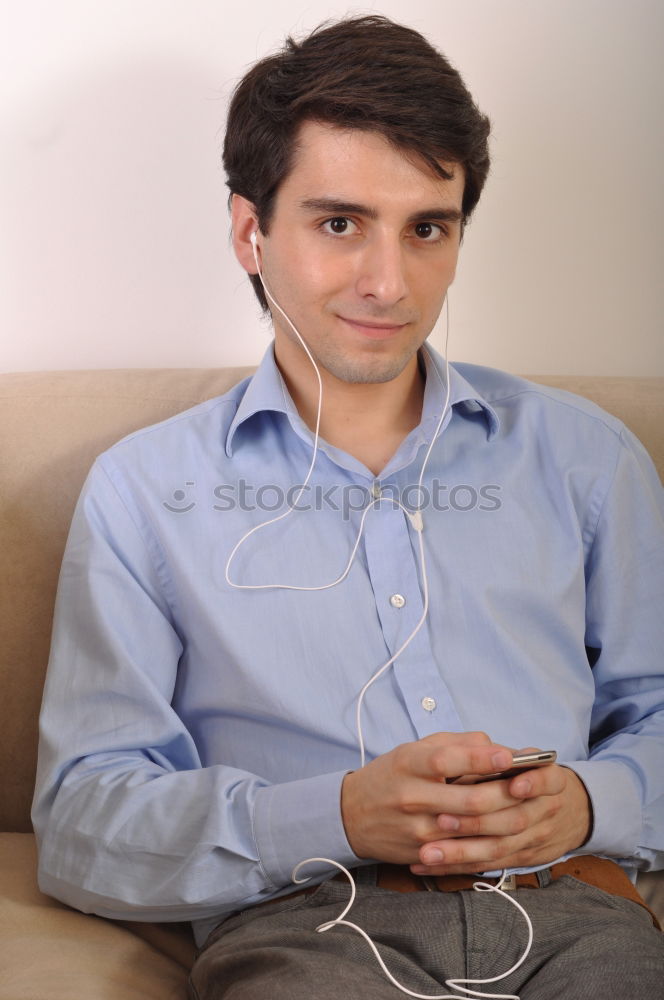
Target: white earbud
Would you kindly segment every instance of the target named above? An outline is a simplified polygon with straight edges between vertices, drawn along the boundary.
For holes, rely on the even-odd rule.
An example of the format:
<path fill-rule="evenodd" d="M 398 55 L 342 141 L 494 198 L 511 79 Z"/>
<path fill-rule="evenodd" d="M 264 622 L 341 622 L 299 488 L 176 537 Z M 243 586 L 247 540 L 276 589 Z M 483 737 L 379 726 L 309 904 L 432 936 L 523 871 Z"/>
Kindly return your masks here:
<path fill-rule="evenodd" d="M 262 280 L 260 265 L 258 258 L 257 247 L 257 229 L 251 232 L 249 239 L 252 246 L 253 255 L 256 266 L 259 276 Z"/>

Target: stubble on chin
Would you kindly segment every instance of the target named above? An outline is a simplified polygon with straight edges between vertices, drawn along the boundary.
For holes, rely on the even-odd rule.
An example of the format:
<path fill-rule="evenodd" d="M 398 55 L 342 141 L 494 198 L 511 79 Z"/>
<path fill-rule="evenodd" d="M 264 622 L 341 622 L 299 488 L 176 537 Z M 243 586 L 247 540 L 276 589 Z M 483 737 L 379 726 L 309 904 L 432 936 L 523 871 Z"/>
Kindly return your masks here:
<path fill-rule="evenodd" d="M 318 368 L 344 383 L 357 385 L 380 384 L 389 382 L 401 375 L 421 347 L 423 342 L 402 344 L 398 353 L 384 352 L 377 343 L 374 350 L 365 349 L 361 355 L 352 351 L 345 351 L 342 346 L 321 338 L 318 342 L 305 338 L 306 344 Z M 298 354 L 311 372 L 311 361 L 304 348 L 293 330 L 282 323 L 278 336 L 275 322 L 275 337 L 293 358 Z"/>
<path fill-rule="evenodd" d="M 316 358 L 317 364 L 324 367 L 326 371 L 341 381 L 350 384 L 377 384 L 389 382 L 400 376 L 418 350 L 417 344 L 412 349 L 405 351 L 397 357 L 378 358 L 378 357 L 359 359 L 336 354 L 329 354 L 325 351 L 319 352 Z"/>

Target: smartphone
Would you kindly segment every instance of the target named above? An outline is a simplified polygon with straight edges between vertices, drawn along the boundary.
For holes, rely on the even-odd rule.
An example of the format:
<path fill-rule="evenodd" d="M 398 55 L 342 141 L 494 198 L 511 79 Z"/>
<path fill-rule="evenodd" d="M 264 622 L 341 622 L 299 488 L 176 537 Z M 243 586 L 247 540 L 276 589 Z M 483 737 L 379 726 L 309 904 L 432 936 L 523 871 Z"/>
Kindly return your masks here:
<path fill-rule="evenodd" d="M 509 779 L 530 769 L 555 763 L 557 756 L 556 751 L 539 751 L 535 752 L 513 755 L 513 763 L 511 767 L 503 771 L 485 775 L 474 776 L 472 784 L 495 780 Z M 447 783 L 453 783 L 461 781 L 463 776 L 447 779 Z"/>

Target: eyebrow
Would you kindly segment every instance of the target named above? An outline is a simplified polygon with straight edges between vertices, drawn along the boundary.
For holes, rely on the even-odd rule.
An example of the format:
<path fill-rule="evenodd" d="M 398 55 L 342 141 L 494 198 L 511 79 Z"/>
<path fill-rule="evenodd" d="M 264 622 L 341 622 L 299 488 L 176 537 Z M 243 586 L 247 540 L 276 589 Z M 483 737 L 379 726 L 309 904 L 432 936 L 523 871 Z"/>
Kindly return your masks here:
<path fill-rule="evenodd" d="M 331 216 L 360 215 L 374 221 L 379 217 L 376 209 L 358 203 L 342 201 L 331 198 L 311 198 L 302 200 L 299 204 L 302 209 L 309 212 L 321 212 Z M 437 206 L 418 211 L 409 216 L 407 221 L 412 223 L 431 221 L 459 222 L 462 218 L 462 213 L 459 209 L 441 206 Z"/>

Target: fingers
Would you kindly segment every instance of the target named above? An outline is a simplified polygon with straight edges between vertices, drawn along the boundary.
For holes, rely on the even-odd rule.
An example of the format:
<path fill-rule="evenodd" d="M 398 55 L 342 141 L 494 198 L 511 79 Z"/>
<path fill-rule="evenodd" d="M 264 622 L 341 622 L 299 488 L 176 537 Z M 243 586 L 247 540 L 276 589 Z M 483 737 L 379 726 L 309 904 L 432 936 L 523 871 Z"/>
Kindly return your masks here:
<path fill-rule="evenodd" d="M 441 875 L 464 872 L 472 873 L 499 869 L 514 866 L 514 860 L 519 854 L 519 842 L 514 838 L 492 838 L 485 837 L 474 839 L 468 838 L 458 841 L 442 841 L 428 844 L 419 851 L 421 863 L 412 865 L 411 870 L 416 874 Z M 531 861 L 524 861 L 518 863 L 526 867 Z"/>
<path fill-rule="evenodd" d="M 513 836 L 525 832 L 533 822 L 531 803 L 525 802 L 496 811 L 484 813 L 475 816 L 442 814 L 437 817 L 436 822 L 438 832 L 438 838 L 499 837 Z"/>
<path fill-rule="evenodd" d="M 414 872 L 420 874 L 446 874 L 458 872 L 474 872 L 499 869 L 506 867 L 528 867 L 541 861 L 548 862 L 563 854 L 562 846 L 557 844 L 557 830 L 554 816 L 550 815 L 533 824 L 527 823 L 524 830 L 505 836 L 492 836 L 488 835 L 433 841 L 422 846 L 419 852 L 420 863 L 411 867 Z"/>
<path fill-rule="evenodd" d="M 441 733 L 427 737 L 414 743 L 405 744 L 397 749 L 404 757 L 404 768 L 409 770 L 412 775 L 420 778 L 441 780 L 471 773 L 488 774 L 512 766 L 512 751 L 503 745 L 493 743 L 485 733 L 461 733 L 457 734 Z"/>
<path fill-rule="evenodd" d="M 522 833 L 534 822 L 557 810 L 558 804 L 553 799 L 565 790 L 566 774 L 563 768 L 552 765 L 529 772 L 509 780 L 490 782 L 494 795 L 490 805 L 479 793 L 474 799 L 469 786 L 452 786 L 457 789 L 468 789 L 468 796 L 459 798 L 453 810 L 449 808 L 437 816 L 437 824 L 440 831 L 449 837 L 506 836 Z M 484 791 L 487 785 L 478 785 L 478 792 Z M 530 807 L 530 802 L 537 802 L 535 807 Z"/>
<path fill-rule="evenodd" d="M 515 777 L 509 781 L 509 794 L 516 798 L 531 798 L 543 795 L 555 795 L 561 793 L 564 789 L 567 781 L 565 769 L 557 765 L 547 765 L 547 766 L 529 770 Z"/>
<path fill-rule="evenodd" d="M 512 798 L 513 805 L 501 810 L 472 816 L 440 814 L 436 819 L 443 837 L 423 845 L 419 852 L 420 864 L 411 867 L 416 874 L 439 875 L 531 866 L 548 863 L 583 844 L 589 835 L 592 821 L 590 801 L 585 787 L 576 774 L 567 768 L 555 765 L 527 773 L 531 787 L 530 797 L 519 801 Z M 490 784 L 508 786 L 507 796 L 511 798 L 512 785 L 524 777 L 520 776 L 510 781 L 498 781 Z"/>
<path fill-rule="evenodd" d="M 487 746 L 492 745 L 492 741 L 488 735 L 482 731 L 466 731 L 462 732 L 438 732 L 422 738 L 418 741 L 421 744 L 441 745 L 442 746 L 460 744 L 466 746 Z"/>
<path fill-rule="evenodd" d="M 497 779 L 491 782 L 491 787 L 500 789 L 504 805 L 510 805 L 516 800 L 522 800 L 538 798 L 542 796 L 552 796 L 560 794 L 566 786 L 567 778 L 565 769 L 556 765 L 549 765 L 545 767 L 533 769 L 510 779 Z M 454 826 L 443 826 L 442 829 L 453 829 L 461 835 L 470 835 L 477 832 L 473 823 L 469 823 L 461 828 Z M 470 787 L 460 783 L 454 787 Z M 471 818 L 475 810 L 470 810 L 469 814 Z"/>

